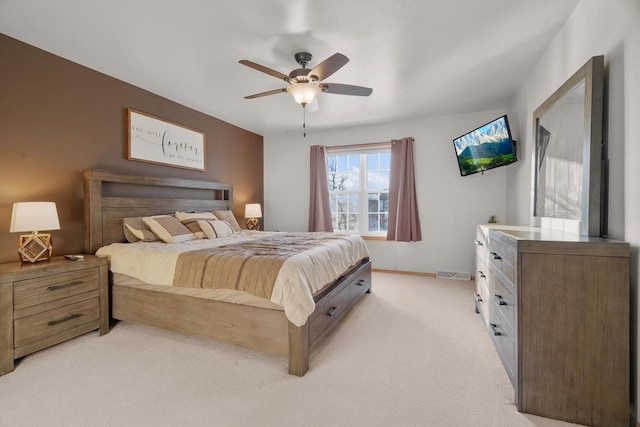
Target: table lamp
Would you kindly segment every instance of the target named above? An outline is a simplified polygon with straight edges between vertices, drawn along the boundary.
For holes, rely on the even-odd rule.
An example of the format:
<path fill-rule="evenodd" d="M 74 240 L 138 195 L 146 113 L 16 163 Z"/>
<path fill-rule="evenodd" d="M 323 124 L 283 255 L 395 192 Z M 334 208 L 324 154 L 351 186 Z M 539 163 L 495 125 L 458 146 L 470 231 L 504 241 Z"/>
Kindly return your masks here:
<path fill-rule="evenodd" d="M 18 252 L 21 261 L 34 263 L 38 261 L 48 260 L 52 253 L 52 242 L 50 234 L 40 234 L 38 230 L 59 230 L 60 226 L 55 203 L 53 202 L 20 202 L 13 204 L 13 209 L 10 228 L 10 232 L 31 232 L 31 234 L 21 235 L 18 244 L 19 245 Z"/>
<path fill-rule="evenodd" d="M 259 230 L 258 218 L 262 218 L 261 208 L 260 204 L 247 204 L 245 207 L 245 217 L 247 220 L 247 230 Z"/>

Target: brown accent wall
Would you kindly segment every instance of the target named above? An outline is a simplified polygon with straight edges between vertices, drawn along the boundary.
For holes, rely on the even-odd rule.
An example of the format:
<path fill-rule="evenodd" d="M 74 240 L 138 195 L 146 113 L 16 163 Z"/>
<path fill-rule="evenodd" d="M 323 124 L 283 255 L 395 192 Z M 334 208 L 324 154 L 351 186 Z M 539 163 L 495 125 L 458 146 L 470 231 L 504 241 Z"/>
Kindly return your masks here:
<path fill-rule="evenodd" d="M 89 168 L 149 175 L 217 181 L 234 184 L 234 213 L 242 225 L 244 205 L 251 202 L 263 203 L 263 137 L 189 108 L 152 93 L 0 34 L 0 262 L 16 261 L 18 233 L 9 233 L 12 205 L 19 201 L 56 201 L 62 230 L 51 232 L 54 243 L 54 255 L 82 252 L 84 239 L 82 170 Z M 125 124 L 127 108 L 133 108 L 206 133 L 206 171 L 202 172 L 126 160 L 126 133 Z"/>

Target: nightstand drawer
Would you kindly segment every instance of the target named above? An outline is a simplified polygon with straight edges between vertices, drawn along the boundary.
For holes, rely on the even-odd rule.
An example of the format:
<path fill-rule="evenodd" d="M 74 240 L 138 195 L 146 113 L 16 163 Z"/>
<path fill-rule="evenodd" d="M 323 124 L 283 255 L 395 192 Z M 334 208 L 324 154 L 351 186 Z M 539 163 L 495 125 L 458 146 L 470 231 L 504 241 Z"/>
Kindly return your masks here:
<path fill-rule="evenodd" d="M 70 304 L 54 309 L 46 311 L 30 316 L 14 320 L 14 340 L 16 351 L 21 347 L 31 344 L 36 341 L 43 340 L 54 335 L 59 334 L 84 324 L 90 324 L 92 329 L 98 329 L 100 316 L 99 309 L 99 297 L 86 300 Z"/>
<path fill-rule="evenodd" d="M 96 268 L 88 268 L 81 270 L 57 274 L 19 281 L 15 282 L 14 291 L 14 310 L 18 310 L 36 305 L 41 304 L 79 294 L 80 293 L 98 290 L 99 288 L 98 272 Z"/>

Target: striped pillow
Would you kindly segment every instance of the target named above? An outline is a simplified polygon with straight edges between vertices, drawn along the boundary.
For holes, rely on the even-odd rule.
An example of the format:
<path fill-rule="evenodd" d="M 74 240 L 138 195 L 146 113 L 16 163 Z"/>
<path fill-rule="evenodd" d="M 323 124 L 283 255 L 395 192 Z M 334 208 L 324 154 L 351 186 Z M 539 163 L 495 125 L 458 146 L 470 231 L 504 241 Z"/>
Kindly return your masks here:
<path fill-rule="evenodd" d="M 191 231 L 199 239 L 205 238 L 205 234 L 203 232 L 201 228 L 198 224 L 198 220 L 213 220 L 218 219 L 213 213 L 209 212 L 194 212 L 190 213 L 182 212 L 175 212 L 175 217 Z"/>
<path fill-rule="evenodd" d="M 216 219 L 217 220 L 199 220 L 198 224 L 208 239 L 212 239 L 222 237 L 226 237 L 235 234 L 235 232 L 231 226 L 225 221 Z"/>
<path fill-rule="evenodd" d="M 151 231 L 163 241 L 167 243 L 177 243 L 196 239 L 196 236 L 184 225 L 180 221 L 174 217 L 169 215 L 156 215 L 158 216 L 144 217 L 143 221 L 151 230 Z"/>
<path fill-rule="evenodd" d="M 130 243 L 134 243 L 139 241 L 150 242 L 159 241 L 159 239 L 145 224 L 142 217 L 133 217 L 129 218 L 123 218 L 123 227 L 124 233 L 126 240 Z"/>

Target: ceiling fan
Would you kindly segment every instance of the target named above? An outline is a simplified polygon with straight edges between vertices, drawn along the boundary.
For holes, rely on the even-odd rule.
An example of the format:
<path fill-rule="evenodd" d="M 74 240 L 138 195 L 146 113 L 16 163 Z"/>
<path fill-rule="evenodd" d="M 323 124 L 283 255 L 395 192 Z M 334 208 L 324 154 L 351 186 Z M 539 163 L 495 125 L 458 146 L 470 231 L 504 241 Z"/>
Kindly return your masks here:
<path fill-rule="evenodd" d="M 304 107 L 313 101 L 320 92 L 356 96 L 368 96 L 372 93 L 373 89 L 365 87 L 343 84 L 322 82 L 344 66 L 349 60 L 345 55 L 337 53 L 329 57 L 314 68 L 310 70 L 306 68 L 313 56 L 307 52 L 299 52 L 294 55 L 295 60 L 301 67 L 292 71 L 287 75 L 248 60 L 240 60 L 239 62 L 244 65 L 275 77 L 289 84 L 286 88 L 277 89 L 246 96 L 245 99 L 252 99 L 285 92 L 290 93 L 298 103 Z"/>

